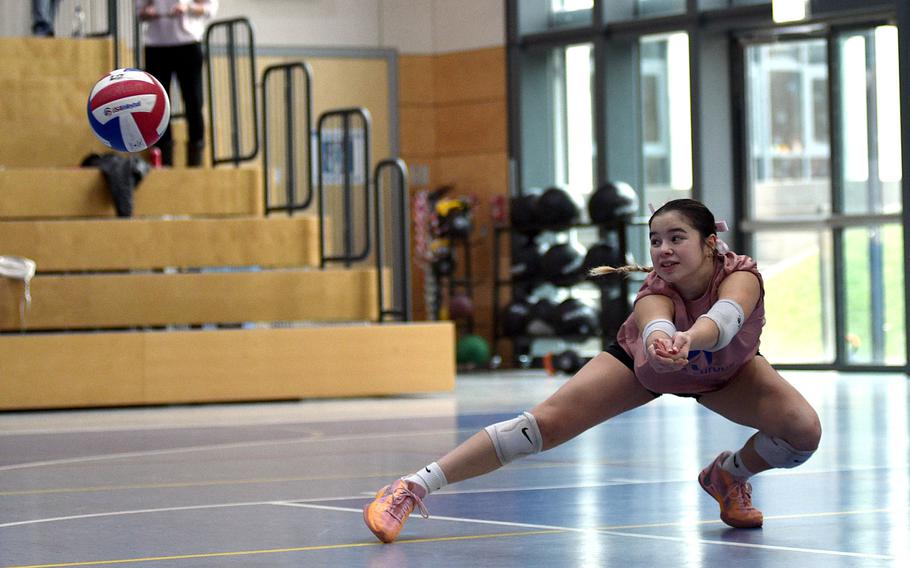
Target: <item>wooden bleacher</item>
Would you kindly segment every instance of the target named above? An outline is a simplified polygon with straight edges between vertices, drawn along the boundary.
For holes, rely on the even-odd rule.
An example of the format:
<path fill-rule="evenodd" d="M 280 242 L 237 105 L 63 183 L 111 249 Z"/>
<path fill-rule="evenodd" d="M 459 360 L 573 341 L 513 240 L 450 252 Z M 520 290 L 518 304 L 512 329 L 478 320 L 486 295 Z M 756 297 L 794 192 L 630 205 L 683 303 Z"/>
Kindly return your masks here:
<path fill-rule="evenodd" d="M 0 145 L 0 253 L 35 259 L 39 270 L 31 285 L 32 304 L 22 319 L 23 283 L 0 277 L 0 410 L 289 399 L 381 395 L 452 390 L 454 383 L 454 328 L 447 322 L 373 324 L 378 314 L 375 268 L 370 265 L 318 270 L 318 223 L 313 216 L 263 216 L 261 174 L 257 167 L 153 170 L 134 193 L 134 218 L 118 219 L 101 172 L 76 167 L 86 153 L 106 151 L 88 130 L 83 100 L 92 83 L 111 67 L 110 46 L 105 40 L 63 40 L 0 38 L 0 86 L 7 94 L 0 103 L 6 134 Z M 30 101 L 32 109 L 57 104 L 63 110 L 47 124 L 17 110 L 17 101 Z"/>

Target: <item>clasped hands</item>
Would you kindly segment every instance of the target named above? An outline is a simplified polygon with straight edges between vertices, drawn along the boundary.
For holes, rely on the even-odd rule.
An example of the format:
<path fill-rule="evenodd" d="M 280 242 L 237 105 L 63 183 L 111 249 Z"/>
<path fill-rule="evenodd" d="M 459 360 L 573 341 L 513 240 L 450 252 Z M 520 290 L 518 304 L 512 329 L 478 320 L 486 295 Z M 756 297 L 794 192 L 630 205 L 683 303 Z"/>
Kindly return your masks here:
<path fill-rule="evenodd" d="M 657 337 L 646 346 L 647 360 L 654 370 L 660 373 L 666 373 L 680 370 L 685 367 L 688 362 L 688 358 L 691 342 L 691 338 L 688 332 L 677 331 L 671 338 L 659 332 L 663 337 Z"/>

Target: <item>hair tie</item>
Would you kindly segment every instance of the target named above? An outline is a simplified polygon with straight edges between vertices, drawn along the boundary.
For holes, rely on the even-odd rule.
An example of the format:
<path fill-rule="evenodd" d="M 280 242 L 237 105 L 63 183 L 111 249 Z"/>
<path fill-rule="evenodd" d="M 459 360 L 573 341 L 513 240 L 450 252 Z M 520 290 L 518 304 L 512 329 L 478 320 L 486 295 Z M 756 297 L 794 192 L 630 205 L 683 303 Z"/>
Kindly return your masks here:
<path fill-rule="evenodd" d="M 654 214 L 656 210 L 653 204 L 654 203 L 649 202 L 648 205 L 649 210 L 652 215 Z"/>
<path fill-rule="evenodd" d="M 717 232 L 725 232 L 729 231 L 729 227 L 726 221 L 724 220 L 720 220 L 715 223 L 715 228 Z"/>

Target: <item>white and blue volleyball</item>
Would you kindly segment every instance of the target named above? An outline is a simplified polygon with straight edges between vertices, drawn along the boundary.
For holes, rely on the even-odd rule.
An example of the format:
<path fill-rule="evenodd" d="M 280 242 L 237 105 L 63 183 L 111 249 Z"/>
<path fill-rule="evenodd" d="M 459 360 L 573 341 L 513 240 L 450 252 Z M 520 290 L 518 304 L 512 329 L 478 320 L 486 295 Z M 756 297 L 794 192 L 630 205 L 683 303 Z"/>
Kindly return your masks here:
<path fill-rule="evenodd" d="M 95 135 L 107 146 L 113 149 L 125 152 L 139 152 L 153 145 L 162 135 L 167 128 L 170 116 L 170 103 L 166 92 L 158 80 L 148 73 L 138 69 L 125 68 L 112 71 L 97 81 L 89 96 L 87 107 L 88 120 Z"/>

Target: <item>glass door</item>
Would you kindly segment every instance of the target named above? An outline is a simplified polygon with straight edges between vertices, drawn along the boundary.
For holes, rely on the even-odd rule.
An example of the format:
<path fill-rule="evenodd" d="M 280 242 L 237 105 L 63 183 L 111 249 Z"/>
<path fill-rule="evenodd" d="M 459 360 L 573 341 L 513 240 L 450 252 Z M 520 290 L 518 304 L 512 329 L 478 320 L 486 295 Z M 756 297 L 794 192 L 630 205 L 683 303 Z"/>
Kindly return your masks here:
<path fill-rule="evenodd" d="M 900 186 L 901 178 L 896 29 L 891 25 L 832 32 L 822 36 L 752 42 L 744 46 L 745 96 L 745 165 L 747 186 L 744 200 L 745 220 L 742 224 L 765 279 L 767 324 L 763 334 L 762 351 L 773 363 L 818 366 L 899 366 L 905 364 L 904 339 L 903 270 Z"/>

